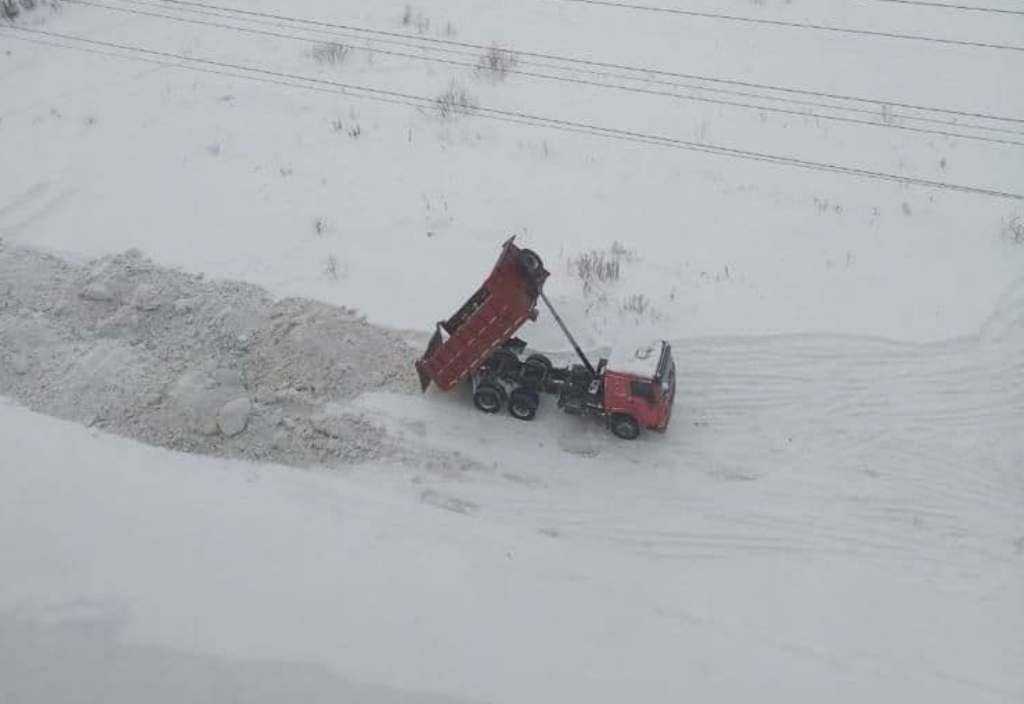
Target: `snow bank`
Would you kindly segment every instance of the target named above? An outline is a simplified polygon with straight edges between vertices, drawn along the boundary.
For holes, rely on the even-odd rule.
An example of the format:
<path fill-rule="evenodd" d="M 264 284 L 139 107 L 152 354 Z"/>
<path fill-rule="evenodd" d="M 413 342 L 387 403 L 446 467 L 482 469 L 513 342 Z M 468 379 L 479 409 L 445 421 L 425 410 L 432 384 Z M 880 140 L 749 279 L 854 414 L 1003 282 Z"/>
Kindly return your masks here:
<path fill-rule="evenodd" d="M 417 385 L 411 362 L 415 354 L 398 335 L 369 325 L 350 310 L 299 299 L 274 300 L 258 287 L 230 282 L 217 282 L 155 266 L 135 251 L 78 265 L 32 250 L 0 244 L 0 286 L 7 294 L 0 316 L 0 390 L 34 409 L 172 449 L 293 464 L 349 462 L 398 453 L 373 423 L 361 417 L 331 412 L 327 405 L 348 400 L 370 389 L 416 390 Z"/>

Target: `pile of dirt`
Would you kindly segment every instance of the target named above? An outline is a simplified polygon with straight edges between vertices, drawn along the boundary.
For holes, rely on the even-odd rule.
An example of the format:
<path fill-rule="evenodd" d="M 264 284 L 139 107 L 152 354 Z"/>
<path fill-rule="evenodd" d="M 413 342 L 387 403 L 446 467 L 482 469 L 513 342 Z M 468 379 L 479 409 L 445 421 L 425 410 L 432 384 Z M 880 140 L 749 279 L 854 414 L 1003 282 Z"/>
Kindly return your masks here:
<path fill-rule="evenodd" d="M 399 458 L 404 452 L 366 417 L 344 411 L 344 402 L 373 389 L 416 393 L 418 384 L 412 363 L 417 353 L 396 333 L 370 325 L 351 310 L 302 299 L 274 300 L 258 286 L 214 280 L 157 266 L 135 250 L 78 265 L 35 250 L 0 243 L 0 391 L 32 409 L 175 450 L 300 465 L 358 462 L 388 456 Z"/>

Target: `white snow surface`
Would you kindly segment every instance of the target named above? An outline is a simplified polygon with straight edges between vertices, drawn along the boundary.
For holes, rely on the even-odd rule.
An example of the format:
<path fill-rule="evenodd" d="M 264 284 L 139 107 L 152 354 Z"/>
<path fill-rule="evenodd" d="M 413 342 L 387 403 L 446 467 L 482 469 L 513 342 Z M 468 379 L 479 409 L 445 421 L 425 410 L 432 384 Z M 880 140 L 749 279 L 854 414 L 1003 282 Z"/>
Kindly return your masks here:
<path fill-rule="evenodd" d="M 922 454 L 893 437 L 886 462 L 868 462 L 853 448 L 828 447 L 819 433 L 797 438 L 755 438 L 767 461 L 756 467 L 738 465 L 716 432 L 677 438 L 672 449 L 649 442 L 626 447 L 600 434 L 550 425 L 482 475 L 449 477 L 427 470 L 409 475 L 382 465 L 340 476 L 176 455 L 4 405 L 0 409 L 7 449 L 0 461 L 4 509 L 0 514 L 0 693 L 9 702 L 133 701 L 141 679 L 149 702 L 178 701 L 183 687 L 196 687 L 201 702 L 220 691 L 255 701 L 273 701 L 254 686 L 278 674 L 292 681 L 283 691 L 344 700 L 355 687 L 372 688 L 357 701 L 392 701 L 371 687 L 397 688 L 405 701 L 676 701 L 685 697 L 722 701 L 1015 701 L 1021 693 L 1021 485 L 996 471 L 960 465 L 958 456 Z M 364 401 L 414 434 L 429 422 L 439 442 L 462 444 L 461 433 L 473 431 L 477 453 L 508 442 L 509 425 L 453 406 L 439 419 L 435 403 L 385 396 Z M 700 444 L 715 445 L 715 464 L 696 464 Z M 192 684 L 186 655 L 208 686 Z M 982 452 L 996 457 L 1008 447 L 990 446 Z M 99 648 L 108 658 L 85 657 Z"/>
<path fill-rule="evenodd" d="M 541 253 L 552 273 L 547 291 L 587 344 L 612 343 L 621 327 L 640 327 L 640 338 L 816 331 L 882 335 L 896 339 L 937 340 L 973 331 L 1024 268 L 1024 248 L 1007 244 L 1002 224 L 1022 209 L 1012 201 L 931 190 L 467 117 L 443 121 L 432 111 L 26 43 L 3 30 L 0 62 L 4 91 L 0 139 L 7 168 L 0 169 L 0 232 L 15 241 L 95 256 L 137 247 L 160 263 L 267 286 L 275 294 L 305 296 L 357 308 L 382 325 L 419 330 L 448 314 L 477 287 L 508 234 Z M 1019 191 L 1024 178 L 1024 148 L 711 104 L 514 75 L 498 81 L 473 69 L 390 56 L 382 51 L 438 54 L 255 18 L 201 16 L 182 5 L 102 1 L 105 5 L 303 37 L 305 42 L 75 4 L 23 23 L 49 31 L 298 75 L 435 97 L 454 81 L 483 106 L 938 180 Z M 1023 54 L 679 18 L 555 0 L 414 2 L 403 0 L 250 0 L 232 7 L 403 33 L 437 38 L 835 93 L 1012 116 L 1024 115 L 1024 93 L 1016 89 Z M 1023 19 L 875 3 L 799 0 L 733 8 L 757 16 L 934 35 L 1021 42 Z M 571 263 L 584 253 L 617 243 L 632 253 L 614 290 L 585 298 Z M 340 65 L 319 64 L 310 57 L 315 42 L 332 39 L 353 47 Z M 564 345 L 556 328 L 544 319 L 530 341 L 549 346 Z M 751 102 L 750 98 L 643 84 L 642 88 Z M 645 316 L 623 311 L 623 303 L 640 294 L 650 303 Z M 694 9 L 723 10 L 718 1 L 698 0 Z M 407 4 L 414 10 L 410 25 L 401 24 Z"/>
<path fill-rule="evenodd" d="M 100 280 L 61 305 L 57 278 L 2 270 L 0 377 L 21 386 L 0 402 L 0 702 L 679 702 L 1024 702 L 1024 210 L 1019 202 L 684 151 L 374 101 L 295 79 L 285 85 L 138 61 L 138 53 L 93 45 L 111 56 L 31 43 L 0 19 L 0 239 L 80 266 L 130 249 L 191 279 L 240 281 L 294 314 L 317 308 L 297 342 L 282 327 L 283 354 L 336 349 L 327 320 L 367 316 L 367 338 L 399 334 L 417 346 L 478 287 L 508 235 L 539 253 L 552 274 L 545 289 L 588 352 L 666 338 L 677 362 L 677 398 L 669 432 L 624 444 L 591 420 L 562 416 L 547 398 L 533 424 L 477 413 L 465 393 L 414 395 L 345 375 L 358 398 L 281 393 L 282 418 L 311 419 L 310 441 L 322 445 L 321 410 L 367 424 L 381 445 L 346 454 L 346 462 L 302 468 L 228 458 L 270 443 L 271 404 L 235 375 L 208 437 L 183 454 L 28 410 L 13 401 L 62 396 L 55 380 L 88 377 L 80 392 L 117 401 L 127 360 L 158 357 L 146 345 L 173 333 L 113 326 L 74 331 L 74 310 L 132 311 L 133 320 L 164 320 L 158 291 L 136 287 L 130 301 Z M 238 0 L 232 7 L 409 35 L 871 98 L 855 124 L 428 62 L 385 52 L 441 57 L 440 51 L 294 23 L 150 0 L 41 3 L 15 26 L 433 98 L 453 86 L 482 106 L 1019 194 L 1024 183 L 1024 147 L 912 132 L 904 103 L 1018 118 L 1015 124 L 960 114 L 992 137 L 1024 141 L 1024 52 L 732 22 L 558 0 Z M 660 0 L 655 6 L 1024 47 L 1024 16 L 906 4 L 833 0 Z M 704 81 L 649 83 L 608 68 L 601 81 L 746 102 Z M 569 348 L 545 312 L 521 333 L 535 349 L 558 356 Z M 341 350 L 337 368 L 374 367 Z M 323 41 L 343 42 L 333 62 L 315 49 Z M 187 391 L 222 392 L 202 374 Z M 1014 0 L 984 0 L 985 7 L 1020 11 Z M 484 55 L 463 45 L 459 60 L 477 65 Z M 134 418 L 110 428 L 142 438 Z M 186 325 L 191 350 L 210 342 Z M 344 427 L 328 439 L 347 448 Z"/>

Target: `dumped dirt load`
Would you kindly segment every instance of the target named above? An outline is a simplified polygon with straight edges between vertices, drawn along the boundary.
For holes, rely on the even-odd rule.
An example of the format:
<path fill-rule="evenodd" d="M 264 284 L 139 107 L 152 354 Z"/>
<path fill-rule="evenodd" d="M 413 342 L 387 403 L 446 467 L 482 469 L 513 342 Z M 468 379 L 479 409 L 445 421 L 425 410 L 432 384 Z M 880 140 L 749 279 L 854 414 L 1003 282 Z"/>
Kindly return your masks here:
<path fill-rule="evenodd" d="M 273 300 L 263 289 L 250 285 L 204 278 L 157 266 L 135 251 L 78 265 L 32 249 L 0 243 L 0 392 L 36 410 L 172 449 L 290 464 L 356 462 L 401 454 L 380 428 L 361 416 L 337 410 L 338 405 L 370 390 L 418 391 L 412 360 L 417 354 L 395 333 L 371 325 L 350 310 L 302 299 Z"/>
<path fill-rule="evenodd" d="M 352 311 L 302 299 L 284 299 L 270 308 L 268 320 L 253 335 L 247 370 L 249 382 L 263 393 L 291 394 L 295 392 L 339 399 L 349 399 L 368 389 L 379 388 L 417 389 L 416 377 L 409 364 L 409 351 L 402 340 L 390 333 L 373 327 L 357 318 Z"/>

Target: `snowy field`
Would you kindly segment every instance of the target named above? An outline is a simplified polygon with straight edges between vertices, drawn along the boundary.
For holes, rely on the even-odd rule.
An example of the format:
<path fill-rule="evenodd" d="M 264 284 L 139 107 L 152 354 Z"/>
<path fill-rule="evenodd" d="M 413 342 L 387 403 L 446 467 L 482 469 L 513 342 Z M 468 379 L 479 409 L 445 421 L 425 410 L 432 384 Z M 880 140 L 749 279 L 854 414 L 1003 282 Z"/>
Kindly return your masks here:
<path fill-rule="evenodd" d="M 1024 701 L 1024 90 L 1024 7 L 1012 0 L 953 3 L 874 0 L 574 0 L 326 1 L 36 0 L 0 29 L 0 702 L 331 702 Z M 542 255 L 553 274 L 545 289 L 589 351 L 657 336 L 673 342 L 679 389 L 670 430 L 627 444 L 546 404 L 533 425 L 478 413 L 464 392 L 419 394 L 410 366 L 429 332 L 474 290 L 510 234 Z M 537 348 L 559 357 L 569 348 L 547 315 L 521 333 Z"/>

